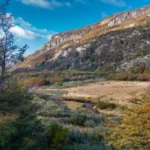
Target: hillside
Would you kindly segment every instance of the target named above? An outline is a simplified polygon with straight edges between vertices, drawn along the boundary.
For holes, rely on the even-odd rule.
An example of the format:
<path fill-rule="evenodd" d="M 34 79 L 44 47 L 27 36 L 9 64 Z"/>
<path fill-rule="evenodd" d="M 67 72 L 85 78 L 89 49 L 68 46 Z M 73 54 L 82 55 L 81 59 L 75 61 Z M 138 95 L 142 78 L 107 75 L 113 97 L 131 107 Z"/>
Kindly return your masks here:
<path fill-rule="evenodd" d="M 77 30 L 73 30 L 54 35 L 50 41 L 44 45 L 42 49 L 27 57 L 26 57 L 24 61 L 16 64 L 15 69 L 32 69 L 41 71 L 46 69 L 51 70 L 62 70 L 66 69 L 87 70 L 91 70 L 100 69 L 107 70 L 124 71 L 129 69 L 135 66 L 142 65 L 149 67 L 150 65 L 150 5 L 136 10 L 115 14 L 109 17 L 108 17 L 97 23 Z"/>

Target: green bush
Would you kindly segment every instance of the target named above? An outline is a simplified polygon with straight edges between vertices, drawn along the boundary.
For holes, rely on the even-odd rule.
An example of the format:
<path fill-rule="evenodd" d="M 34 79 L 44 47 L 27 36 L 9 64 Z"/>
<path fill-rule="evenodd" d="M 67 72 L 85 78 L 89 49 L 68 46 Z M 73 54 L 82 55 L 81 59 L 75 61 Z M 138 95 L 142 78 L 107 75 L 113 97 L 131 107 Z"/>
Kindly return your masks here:
<path fill-rule="evenodd" d="M 76 127 L 70 127 L 69 130 L 69 132 L 67 136 L 68 140 L 68 143 L 72 144 L 73 143 L 84 143 L 86 140 L 86 136 L 84 132 L 81 132 L 80 128 Z"/>
<path fill-rule="evenodd" d="M 47 135 L 48 137 L 48 143 L 50 147 L 55 148 L 58 150 L 60 150 L 63 146 L 64 145 L 67 143 L 67 138 L 66 138 L 68 133 L 68 129 L 63 128 L 62 126 L 56 123 L 52 123 L 49 128 L 48 131 Z"/>
<path fill-rule="evenodd" d="M 98 108 L 103 110 L 104 109 L 108 109 L 112 110 L 117 108 L 117 105 L 113 103 L 106 102 L 102 101 L 101 101 L 99 102 L 98 102 L 97 106 Z"/>
<path fill-rule="evenodd" d="M 6 150 L 12 149 L 11 143 L 13 138 L 14 138 L 17 133 L 16 128 L 14 126 L 13 121 L 14 123 L 13 119 L 6 118 L 2 118 L 1 116 L 0 121 L 0 149 L 3 150 L 5 149 Z"/>
<path fill-rule="evenodd" d="M 49 102 L 45 102 L 41 104 L 41 108 L 38 112 L 38 115 L 48 117 L 59 117 L 57 118 L 62 117 L 70 117 L 71 115 L 71 111 L 65 106 L 60 106 L 56 104 L 51 101 L 47 101 Z"/>
<path fill-rule="evenodd" d="M 89 127 L 94 127 L 95 126 L 95 122 L 92 120 L 87 120 L 84 124 L 84 126 Z"/>
<path fill-rule="evenodd" d="M 26 88 L 24 88 L 22 84 L 19 82 L 13 79 L 13 80 L 10 84 L 9 82 L 9 87 L 6 91 L 1 94 L 0 95 L 0 113 L 15 112 L 19 111 L 20 107 L 21 107 L 25 104 L 31 101 L 32 99 L 32 95 L 29 94 Z"/>
<path fill-rule="evenodd" d="M 79 128 L 78 127 L 70 126 L 69 128 L 68 126 L 69 132 L 67 137 L 68 139 L 68 145 L 67 145 L 62 149 L 65 150 L 78 150 L 86 148 L 90 150 L 91 148 L 95 148 L 95 150 L 101 150 L 105 149 L 107 144 L 106 142 L 100 134 L 101 133 L 106 133 L 108 132 L 108 128 L 100 126 L 99 127 L 91 128 L 85 131 L 83 131 Z"/>
<path fill-rule="evenodd" d="M 78 111 L 75 112 L 75 113 L 71 115 L 71 117 L 66 120 L 67 123 L 80 126 L 87 126 L 88 123 L 91 124 L 88 122 L 89 123 L 86 122 L 90 120 L 91 121 L 96 125 L 100 123 L 105 121 L 105 119 L 106 119 L 104 115 L 100 115 L 92 113 L 86 113 Z"/>
<path fill-rule="evenodd" d="M 38 120 L 36 116 L 36 112 L 38 108 L 39 107 L 35 104 L 29 99 L 24 99 L 23 94 L 21 100 L 23 101 L 23 105 L 15 106 L 17 107 L 15 113 L 12 114 L 13 118 L 11 117 L 5 116 L 6 119 L 3 119 L 3 117 L 0 117 L 0 149 L 5 150 L 12 150 L 16 149 L 21 150 L 19 149 L 26 150 L 41 150 L 43 146 L 46 150 L 47 150 L 46 138 L 44 134 L 45 130 L 42 125 L 40 121 L 41 120 Z M 9 113 L 13 111 L 10 109 L 6 111 L 9 112 Z M 26 97 L 26 92 L 24 94 Z"/>

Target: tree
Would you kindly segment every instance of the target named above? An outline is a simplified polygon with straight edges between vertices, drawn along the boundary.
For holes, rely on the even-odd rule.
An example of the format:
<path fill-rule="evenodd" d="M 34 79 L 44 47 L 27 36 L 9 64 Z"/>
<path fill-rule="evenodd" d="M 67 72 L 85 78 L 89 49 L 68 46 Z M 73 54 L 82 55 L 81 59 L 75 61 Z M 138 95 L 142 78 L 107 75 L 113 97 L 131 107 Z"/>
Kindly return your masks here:
<path fill-rule="evenodd" d="M 18 61 L 23 59 L 23 55 L 25 51 L 28 47 L 29 46 L 25 45 L 22 47 L 18 47 L 15 43 L 15 38 L 13 34 L 12 34 L 10 30 L 13 26 L 12 19 L 13 21 L 13 16 L 8 14 L 7 12 L 7 8 L 9 1 L 10 0 L 5 0 L 5 4 L 2 4 L 0 7 L 0 92 L 4 92 L 5 90 L 3 89 L 7 89 L 8 87 L 6 88 L 6 84 L 5 83 L 8 78 L 8 73 L 13 64 L 17 62 Z"/>
<path fill-rule="evenodd" d="M 126 110 L 124 113 L 124 118 L 122 124 L 115 126 L 115 128 L 113 128 L 111 134 L 108 136 L 106 136 L 107 140 L 113 145 L 119 149 L 129 150 L 127 149 L 136 150 L 146 150 L 150 149 L 150 97 L 145 97 L 143 98 L 144 102 L 143 104 L 133 109 Z"/>
<path fill-rule="evenodd" d="M 55 148 L 57 150 L 61 150 L 64 144 L 65 145 L 67 143 L 67 139 L 66 137 L 69 131 L 67 130 L 69 129 L 63 128 L 64 127 L 56 123 L 52 123 L 49 128 L 49 129 L 47 133 L 48 139 L 48 143 L 51 148 Z"/>
<path fill-rule="evenodd" d="M 30 99 L 26 99 L 22 98 L 24 102 L 22 107 L 17 114 L 16 116 L 16 114 L 8 116 L 1 116 L 0 119 L 0 149 L 3 150 L 43 150 L 41 149 L 47 150 L 48 148 L 47 140 L 46 137 L 46 133 L 45 129 L 41 123 L 41 122 L 38 118 L 37 120 L 36 111 L 38 108 L 38 106 L 33 103 L 32 104 Z"/>

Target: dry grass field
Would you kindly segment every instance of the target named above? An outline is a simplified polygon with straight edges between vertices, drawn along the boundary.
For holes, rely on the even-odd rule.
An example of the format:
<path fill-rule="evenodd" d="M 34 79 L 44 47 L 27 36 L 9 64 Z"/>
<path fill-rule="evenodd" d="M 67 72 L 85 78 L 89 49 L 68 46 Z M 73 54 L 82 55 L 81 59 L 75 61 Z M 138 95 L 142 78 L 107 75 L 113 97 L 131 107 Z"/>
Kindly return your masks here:
<path fill-rule="evenodd" d="M 134 97 L 138 97 L 143 94 L 146 93 L 150 86 L 150 82 L 131 82 L 113 81 L 106 81 L 104 82 L 100 82 L 87 84 L 87 85 L 70 88 L 64 89 L 65 93 L 63 96 L 66 99 L 81 99 L 85 98 L 90 99 L 88 98 L 99 100 L 108 101 L 112 101 L 115 103 L 122 105 L 127 105 L 129 104 L 129 100 Z"/>

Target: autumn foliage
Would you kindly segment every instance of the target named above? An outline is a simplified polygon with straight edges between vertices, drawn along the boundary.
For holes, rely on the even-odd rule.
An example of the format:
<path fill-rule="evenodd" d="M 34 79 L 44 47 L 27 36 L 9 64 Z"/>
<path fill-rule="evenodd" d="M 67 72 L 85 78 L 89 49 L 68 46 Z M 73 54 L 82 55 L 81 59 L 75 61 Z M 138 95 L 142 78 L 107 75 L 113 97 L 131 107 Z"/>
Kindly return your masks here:
<path fill-rule="evenodd" d="M 116 128 L 113 128 L 111 134 L 105 138 L 114 146 L 119 149 L 123 149 L 125 150 L 129 149 L 136 150 L 146 150 L 150 149 L 150 97 L 145 97 L 143 98 L 144 102 L 143 104 L 133 109 L 129 109 L 128 111 L 124 112 L 124 118 L 122 122 L 123 123 L 114 127 Z"/>

